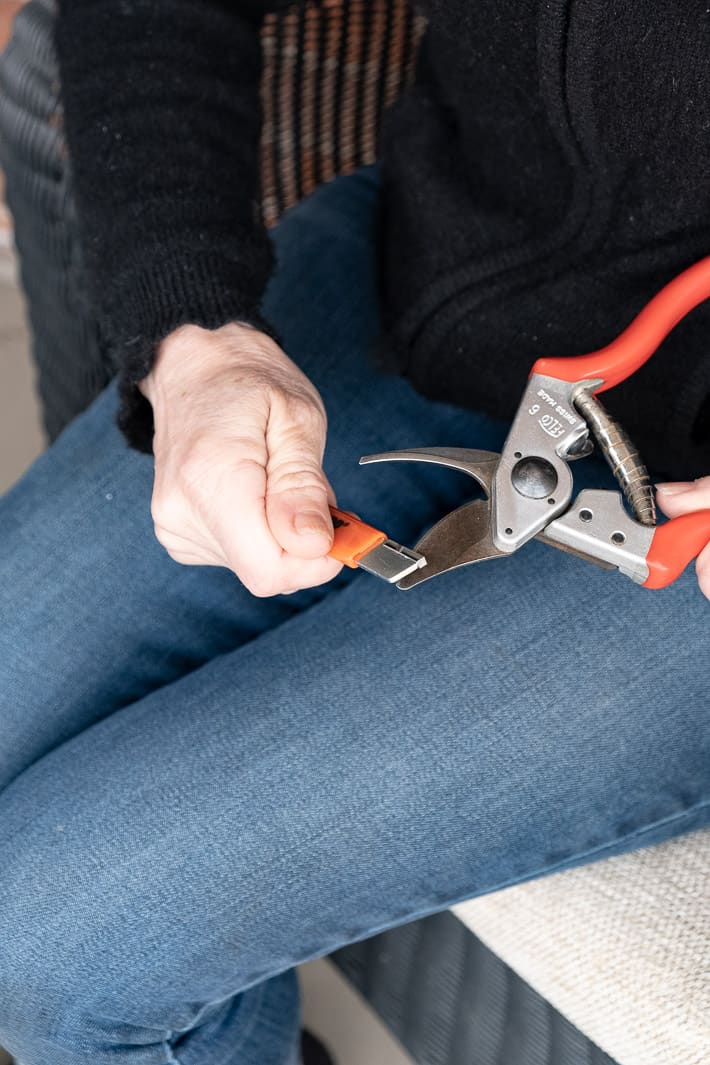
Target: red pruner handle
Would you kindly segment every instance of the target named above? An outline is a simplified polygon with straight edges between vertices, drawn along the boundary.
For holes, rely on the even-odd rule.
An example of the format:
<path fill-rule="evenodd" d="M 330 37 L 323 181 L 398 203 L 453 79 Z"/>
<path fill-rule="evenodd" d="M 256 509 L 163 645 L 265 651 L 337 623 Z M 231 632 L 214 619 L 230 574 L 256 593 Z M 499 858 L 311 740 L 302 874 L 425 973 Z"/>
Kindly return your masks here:
<path fill-rule="evenodd" d="M 649 575 L 643 586 L 647 588 L 658 589 L 667 586 L 677 579 L 687 566 L 703 549 L 710 541 L 710 508 L 677 517 L 658 527 L 655 532 L 646 559 L 649 571 Z"/>
<path fill-rule="evenodd" d="M 601 379 L 603 383 L 594 392 L 601 392 L 613 387 L 628 378 L 648 360 L 679 321 L 699 304 L 710 297 L 710 255 L 699 261 L 672 280 L 646 305 L 626 329 L 609 345 L 587 355 L 561 358 L 540 358 L 533 365 L 531 373 L 538 373 L 571 383 L 584 380 Z"/>

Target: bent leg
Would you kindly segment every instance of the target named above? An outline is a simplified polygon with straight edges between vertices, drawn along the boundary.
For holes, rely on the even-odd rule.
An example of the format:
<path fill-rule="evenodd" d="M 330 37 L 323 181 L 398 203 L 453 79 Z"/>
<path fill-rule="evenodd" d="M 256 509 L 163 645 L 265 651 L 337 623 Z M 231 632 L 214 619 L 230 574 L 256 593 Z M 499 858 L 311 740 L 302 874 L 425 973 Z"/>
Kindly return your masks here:
<path fill-rule="evenodd" d="M 710 690 L 707 606 L 690 572 L 668 591 L 652 593 L 536 543 L 513 558 L 450 574 L 405 594 L 362 576 L 283 625 L 106 719 L 30 768 L 0 798 L 0 851 L 12 893 L 0 900 L 0 927 L 14 931 L 0 961 L 0 1034 L 27 1065 L 44 1065 L 48 1046 L 54 1065 L 167 1062 L 253 1061 L 212 1054 L 213 1038 L 227 1039 L 234 995 L 307 958 L 470 896 L 700 827 L 709 821 Z"/>

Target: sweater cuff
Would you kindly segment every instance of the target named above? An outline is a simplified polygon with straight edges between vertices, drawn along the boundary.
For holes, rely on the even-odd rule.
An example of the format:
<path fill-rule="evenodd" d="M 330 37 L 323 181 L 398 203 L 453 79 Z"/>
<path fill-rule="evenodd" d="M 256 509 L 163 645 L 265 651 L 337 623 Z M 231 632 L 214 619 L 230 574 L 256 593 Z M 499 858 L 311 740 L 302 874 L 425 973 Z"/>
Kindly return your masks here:
<path fill-rule="evenodd" d="M 111 363 L 118 372 L 120 401 L 118 424 L 132 448 L 151 453 L 154 428 L 152 407 L 137 387 L 150 371 L 154 363 L 158 346 L 167 336 L 182 325 L 193 324 L 208 329 L 216 329 L 232 321 L 240 321 L 253 326 L 278 341 L 277 333 L 261 316 L 260 300 L 265 281 L 264 272 L 248 272 L 244 266 L 218 256 L 207 255 L 184 259 L 176 259 L 142 274 L 132 276 L 129 284 L 115 286 L 124 296 L 120 303 L 108 304 L 104 302 L 100 324 L 102 340 Z"/>

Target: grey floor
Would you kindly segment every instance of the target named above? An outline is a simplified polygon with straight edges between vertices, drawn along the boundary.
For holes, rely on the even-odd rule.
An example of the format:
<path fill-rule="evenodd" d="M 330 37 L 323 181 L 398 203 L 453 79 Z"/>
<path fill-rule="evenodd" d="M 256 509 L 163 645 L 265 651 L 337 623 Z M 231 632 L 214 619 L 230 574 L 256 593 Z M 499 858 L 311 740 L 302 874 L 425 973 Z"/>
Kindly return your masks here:
<path fill-rule="evenodd" d="M 8 252 L 0 246 L 0 492 L 5 491 L 39 453 L 44 443 L 39 426 L 38 410 L 33 390 L 33 376 L 28 353 L 28 346 L 21 299 L 13 282 L 12 264 Z"/>
<path fill-rule="evenodd" d="M 9 250 L 3 243 L 0 231 L 0 493 L 6 490 L 41 451 L 43 442 L 39 424 L 22 302 L 14 278 L 14 268 Z M 305 1023 L 328 1043 L 337 1060 L 337 1065 L 411 1065 L 411 1059 L 405 1055 L 364 1002 L 327 961 L 317 961 L 301 967 Z M 0 1048 L 0 1065 L 8 1065 L 9 1059 Z"/>

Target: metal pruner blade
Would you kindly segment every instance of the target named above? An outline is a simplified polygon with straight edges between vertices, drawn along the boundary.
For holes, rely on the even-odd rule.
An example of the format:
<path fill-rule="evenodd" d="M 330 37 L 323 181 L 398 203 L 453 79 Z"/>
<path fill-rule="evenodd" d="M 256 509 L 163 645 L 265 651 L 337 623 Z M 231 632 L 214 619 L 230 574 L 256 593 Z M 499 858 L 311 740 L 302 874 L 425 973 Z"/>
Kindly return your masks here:
<path fill-rule="evenodd" d="M 430 578 L 451 570 L 504 555 L 493 543 L 491 531 L 491 500 L 492 486 L 500 457 L 497 453 L 473 449 L 438 447 L 387 452 L 365 456 L 360 460 L 360 464 L 391 461 L 426 462 L 461 471 L 472 477 L 485 491 L 487 498 L 474 500 L 447 514 L 425 533 L 416 545 L 415 550 L 426 557 L 426 564 L 397 582 L 398 589 L 407 590 Z"/>

